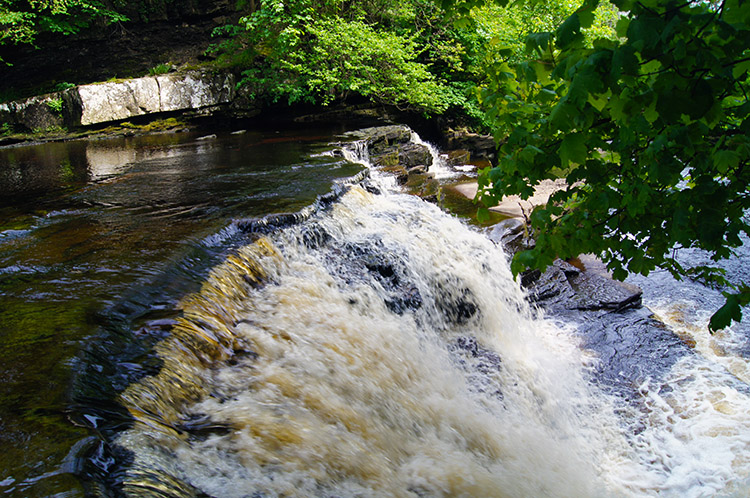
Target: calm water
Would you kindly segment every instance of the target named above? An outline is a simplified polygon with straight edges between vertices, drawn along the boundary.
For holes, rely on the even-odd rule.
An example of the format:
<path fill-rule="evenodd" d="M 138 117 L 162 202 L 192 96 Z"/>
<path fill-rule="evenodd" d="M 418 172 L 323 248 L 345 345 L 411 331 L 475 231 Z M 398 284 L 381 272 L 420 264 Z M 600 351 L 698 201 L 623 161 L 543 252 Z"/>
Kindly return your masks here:
<path fill-rule="evenodd" d="M 138 302 L 153 314 L 170 306 L 239 236 L 226 229 L 231 220 L 299 209 L 330 190 L 333 179 L 353 175 L 362 168 L 328 156 L 316 155 L 342 127 L 338 125 L 281 132 L 253 132 L 202 140 L 197 134 L 184 133 L 95 141 L 80 141 L 0 149 L 0 381 L 0 494 L 15 496 L 82 496 L 79 484 L 69 473 L 77 465 L 73 445 L 88 434 L 70 422 L 68 392 L 81 347 L 129 303 Z"/>

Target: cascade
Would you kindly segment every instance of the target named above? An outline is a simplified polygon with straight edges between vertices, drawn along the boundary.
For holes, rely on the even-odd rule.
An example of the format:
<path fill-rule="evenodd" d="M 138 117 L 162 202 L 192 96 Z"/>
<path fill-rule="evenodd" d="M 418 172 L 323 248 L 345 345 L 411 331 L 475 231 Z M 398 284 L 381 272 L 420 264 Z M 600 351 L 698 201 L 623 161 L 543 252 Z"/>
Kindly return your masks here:
<path fill-rule="evenodd" d="M 454 177 L 460 174 L 450 168 L 446 162 L 444 157 L 435 146 L 431 143 L 424 141 L 416 132 L 412 131 L 411 135 L 411 139 L 414 143 L 425 146 L 429 151 L 432 158 L 432 163 L 429 169 L 429 173 L 433 175 L 433 177 L 439 180 Z"/>
<path fill-rule="evenodd" d="M 473 497 L 536 496 L 699 496 L 724 491 L 741 493 L 750 472 L 750 396 L 727 380 L 727 373 L 707 365 L 695 354 L 680 362 L 665 381 L 650 378 L 637 388 L 644 401 L 638 406 L 628 405 L 590 380 L 597 359 L 580 347 L 573 327 L 547 319 L 530 309 L 500 247 L 434 205 L 398 192 L 392 179 L 372 169 L 370 178 L 352 183 L 337 201 L 319 204 L 296 223 L 260 234 L 213 269 L 200 290 L 183 298 L 177 326 L 156 348 L 163 365 L 159 372 L 127 387 L 118 400 L 132 415 L 134 423 L 111 442 L 130 457 L 115 479 L 125 495 L 139 496 L 157 488 L 169 496 L 256 497 L 295 496 Z M 370 166 L 366 142 L 343 144 L 341 152 L 347 160 Z"/>

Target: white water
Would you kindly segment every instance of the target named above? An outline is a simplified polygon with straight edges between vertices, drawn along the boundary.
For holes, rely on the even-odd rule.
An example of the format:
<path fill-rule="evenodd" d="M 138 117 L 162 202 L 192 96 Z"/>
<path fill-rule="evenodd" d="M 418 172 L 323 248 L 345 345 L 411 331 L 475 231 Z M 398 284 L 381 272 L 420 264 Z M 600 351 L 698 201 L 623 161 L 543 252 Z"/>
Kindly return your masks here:
<path fill-rule="evenodd" d="M 376 196 L 356 186 L 328 211 L 243 249 L 214 270 L 201 292 L 184 300 L 185 320 L 160 349 L 165 365 L 160 374 L 128 389 L 122 399 L 138 422 L 116 442 L 135 453 L 134 469 L 149 469 L 172 476 L 216 497 L 269 496 L 468 496 L 707 496 L 722 492 L 746 495 L 750 461 L 750 400 L 727 381 L 725 370 L 697 355 L 680 361 L 665 378 L 640 385 L 641 409 L 622 407 L 622 402 L 599 391 L 587 381 L 588 367 L 597 360 L 579 349 L 572 331 L 532 315 L 499 247 L 432 205 L 391 191 L 394 183 L 374 173 L 385 194 Z M 174 430 L 200 419 L 207 432 Z M 351 158 L 366 163 L 366 151 L 353 149 Z M 460 346 L 473 339 L 481 346 L 478 350 Z M 636 435 L 631 428 L 639 423 L 644 427 Z"/>
<path fill-rule="evenodd" d="M 415 143 L 426 147 L 429 151 L 432 158 L 432 163 L 427 171 L 437 180 L 453 178 L 459 176 L 461 173 L 453 169 L 446 163 L 445 159 L 434 145 L 421 139 L 417 133 L 412 131 L 411 140 Z"/>

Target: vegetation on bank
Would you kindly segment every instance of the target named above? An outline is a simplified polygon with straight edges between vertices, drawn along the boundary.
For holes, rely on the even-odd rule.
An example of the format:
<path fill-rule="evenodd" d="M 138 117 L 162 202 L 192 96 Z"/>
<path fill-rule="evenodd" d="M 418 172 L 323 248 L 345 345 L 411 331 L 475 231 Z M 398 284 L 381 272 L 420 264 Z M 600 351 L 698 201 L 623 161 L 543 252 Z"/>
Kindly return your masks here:
<path fill-rule="evenodd" d="M 488 0 L 249 0 L 236 3 L 242 14 L 240 22 L 216 28 L 217 42 L 210 51 L 217 66 L 235 70 L 256 101 L 328 104 L 356 96 L 433 116 L 440 115 L 476 129 L 492 130 L 499 144 L 498 164 L 480 173 L 480 216 L 504 195 L 530 196 L 537 181 L 564 177 L 570 187 L 530 214 L 529 222 L 537 237 L 536 248 L 518 253 L 513 264 L 514 272 L 529 267 L 544 268 L 556 257 L 568 258 L 583 252 L 599 253 L 618 279 L 632 272 L 645 274 L 661 266 L 678 278 L 693 278 L 726 288 L 727 303 L 710 320 L 714 330 L 741 318 L 741 307 L 750 303 L 750 288 L 745 282 L 729 281 L 717 267 L 682 268 L 676 255 L 680 247 L 704 248 L 717 261 L 727 257 L 749 235 L 750 131 L 750 3 L 740 0 L 706 1 L 644 0 L 523 1 Z M 0 0 L 0 44 L 31 43 L 38 32 L 74 33 L 90 22 L 123 22 L 118 1 L 70 0 Z"/>
<path fill-rule="evenodd" d="M 467 17 L 445 9 L 432 0 L 358 0 L 343 2 L 339 0 L 262 0 L 250 6 L 238 25 L 217 28 L 217 34 L 228 37 L 212 48 L 220 64 L 237 68 L 242 72 L 241 84 L 249 87 L 256 98 L 270 102 L 326 104 L 343 100 L 352 95 L 364 96 L 375 102 L 388 104 L 430 115 L 448 115 L 476 128 L 490 128 L 479 105 L 478 89 L 486 83 L 489 70 L 494 64 L 509 57 L 522 58 L 525 35 L 541 23 L 553 26 L 576 10 L 575 2 L 567 0 L 535 5 L 521 3 L 510 9 L 491 4 L 475 10 Z M 597 29 L 606 29 L 604 20 L 597 25 Z"/>

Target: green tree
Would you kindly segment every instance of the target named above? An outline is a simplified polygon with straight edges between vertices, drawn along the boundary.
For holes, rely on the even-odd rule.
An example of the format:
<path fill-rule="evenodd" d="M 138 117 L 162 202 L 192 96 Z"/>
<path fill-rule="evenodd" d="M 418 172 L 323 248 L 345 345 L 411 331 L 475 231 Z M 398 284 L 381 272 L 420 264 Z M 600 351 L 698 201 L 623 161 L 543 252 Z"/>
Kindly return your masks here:
<path fill-rule="evenodd" d="M 244 69 L 242 84 L 250 88 L 254 96 L 274 101 L 285 100 L 291 104 L 299 102 L 326 104 L 353 94 L 365 96 L 376 102 L 392 104 L 432 114 L 442 113 L 451 108 L 460 108 L 472 99 L 477 102 L 471 63 L 478 39 L 471 31 L 456 29 L 445 11 L 429 0 L 403 0 L 394 2 L 383 0 L 301 0 L 290 2 L 279 0 L 260 0 L 240 22 L 240 28 L 229 26 L 219 29 L 217 34 L 227 34 L 231 37 L 216 49 L 229 52 L 222 57 L 228 64 Z"/>
<path fill-rule="evenodd" d="M 45 32 L 60 33 L 64 35 L 75 34 L 95 21 L 114 22 L 127 20 L 127 18 L 96 0 L 0 0 L 0 45 L 19 44 L 33 44 L 38 35 Z"/>
<path fill-rule="evenodd" d="M 748 71 L 750 64 L 750 1 L 738 0 L 715 2 L 660 0 L 612 0 L 621 14 L 615 40 L 601 38 L 587 45 L 583 31 L 593 24 L 599 0 L 588 0 L 552 32 L 534 33 L 526 40 L 531 56 L 521 63 L 501 62 L 493 67 L 482 97 L 500 145 L 497 166 L 481 171 L 478 199 L 487 208 L 507 194 L 529 197 L 540 180 L 563 177 L 570 187 L 553 195 L 548 205 L 534 210 L 529 219 L 536 235 L 536 248 L 516 254 L 512 269 L 547 266 L 556 257 L 569 258 L 581 253 L 599 254 L 617 279 L 631 272 L 646 274 L 658 266 L 669 270 L 676 278 L 692 277 L 727 286 L 726 304 L 714 314 L 709 325 L 713 331 L 741 318 L 741 306 L 750 303 L 750 288 L 745 282 L 732 286 L 717 267 L 683 268 L 674 256 L 679 247 L 696 247 L 710 252 L 715 262 L 727 257 L 742 243 L 740 233 L 750 235 L 747 211 L 750 207 L 750 109 Z M 450 2 L 457 11 L 467 13 L 481 1 Z"/>

